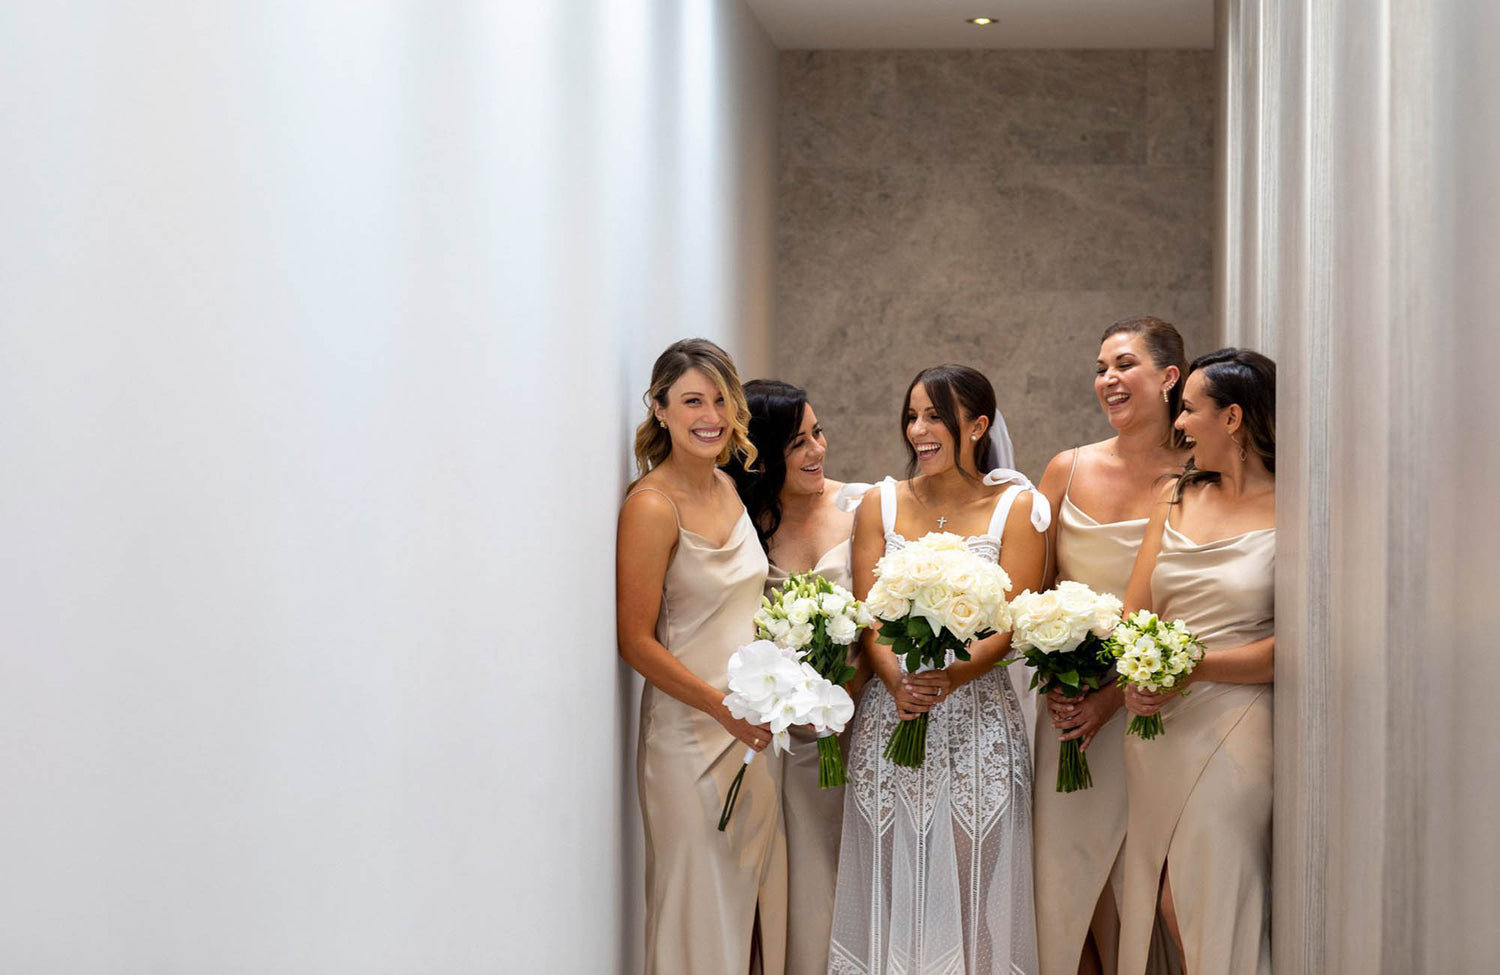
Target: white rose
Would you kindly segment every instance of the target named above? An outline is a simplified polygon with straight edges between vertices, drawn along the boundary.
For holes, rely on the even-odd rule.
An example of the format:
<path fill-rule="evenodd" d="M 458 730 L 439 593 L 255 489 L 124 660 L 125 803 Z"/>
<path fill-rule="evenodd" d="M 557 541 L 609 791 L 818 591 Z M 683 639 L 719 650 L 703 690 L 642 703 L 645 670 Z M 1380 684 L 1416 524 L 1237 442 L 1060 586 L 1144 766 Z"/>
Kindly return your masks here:
<path fill-rule="evenodd" d="M 1027 642 L 1043 653 L 1053 654 L 1072 649 L 1077 645 L 1067 621 L 1061 618 L 1054 618 L 1027 629 Z"/>
<path fill-rule="evenodd" d="M 942 567 L 935 553 L 925 552 L 916 550 L 907 567 L 906 575 L 920 587 L 928 587 L 940 581 L 942 577 Z"/>
<path fill-rule="evenodd" d="M 934 634 L 938 633 L 947 623 L 947 608 L 955 594 L 950 588 L 940 582 L 927 586 L 920 591 L 912 603 L 912 614 L 926 619 L 930 625 Z"/>
<path fill-rule="evenodd" d="M 841 645 L 848 645 L 854 640 L 858 632 L 858 626 L 853 618 L 843 615 L 838 615 L 829 619 L 825 626 L 825 631 L 832 642 Z"/>
<path fill-rule="evenodd" d="M 982 585 L 981 565 L 968 552 L 947 552 L 942 555 L 943 571 L 943 580 L 958 592 L 976 593 Z"/>
<path fill-rule="evenodd" d="M 910 611 L 911 605 L 909 599 L 896 595 L 892 589 L 878 583 L 872 588 L 865 605 L 870 613 L 883 620 L 895 620 L 906 616 Z"/>
<path fill-rule="evenodd" d="M 855 603 L 855 621 L 858 627 L 869 627 L 874 621 L 873 615 L 865 603 Z"/>
<path fill-rule="evenodd" d="M 789 621 L 783 618 L 773 618 L 767 622 L 766 628 L 770 635 L 771 639 L 778 641 L 790 631 L 791 625 Z"/>
<path fill-rule="evenodd" d="M 842 613 L 850 601 L 847 597 L 837 592 L 823 593 L 818 600 L 819 607 L 823 613 L 829 616 L 836 616 Z"/>
<path fill-rule="evenodd" d="M 809 622 L 792 624 L 787 640 L 787 645 L 795 649 L 802 649 L 809 645 L 814 635 L 814 625 Z"/>
<path fill-rule="evenodd" d="M 1117 598 L 1110 596 L 1096 606 L 1090 628 L 1095 635 L 1102 639 L 1106 639 L 1113 633 L 1120 621 L 1120 602 Z"/>
<path fill-rule="evenodd" d="M 1029 630 L 1060 617 L 1061 609 L 1058 598 L 1053 591 L 1039 593 L 1031 593 L 1022 603 L 1019 596 L 1013 603 L 1020 603 L 1012 606 L 1012 614 L 1014 625 Z"/>
<path fill-rule="evenodd" d="M 967 641 L 973 639 L 977 632 L 986 627 L 988 621 L 980 603 L 960 591 L 949 603 L 946 612 L 947 626 L 960 640 Z"/>
<path fill-rule="evenodd" d="M 934 552 L 952 551 L 967 552 L 967 547 L 963 537 L 951 532 L 934 532 L 926 535 L 920 540 L 920 545 Z"/>

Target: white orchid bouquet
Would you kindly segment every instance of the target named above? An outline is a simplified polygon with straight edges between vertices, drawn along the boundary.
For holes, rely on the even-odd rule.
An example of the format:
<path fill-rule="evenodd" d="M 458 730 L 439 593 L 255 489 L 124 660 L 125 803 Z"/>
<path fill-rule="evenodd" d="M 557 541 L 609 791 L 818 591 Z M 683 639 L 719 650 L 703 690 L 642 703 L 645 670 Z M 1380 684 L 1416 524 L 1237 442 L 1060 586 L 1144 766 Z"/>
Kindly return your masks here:
<path fill-rule="evenodd" d="M 788 577 L 775 601 L 765 596 L 755 619 L 758 638 L 773 640 L 779 648 L 795 652 L 801 662 L 810 666 L 824 679 L 841 688 L 855 675 L 855 669 L 848 661 L 848 648 L 863 629 L 875 621 L 863 602 L 856 600 L 851 592 L 815 573 L 809 572 Z M 827 788 L 843 785 L 847 778 L 835 730 L 818 731 L 819 787 Z"/>
<path fill-rule="evenodd" d="M 1151 694 L 1178 687 L 1201 661 L 1205 651 L 1204 644 L 1179 621 L 1165 621 L 1144 608 L 1117 624 L 1104 653 L 1112 660 L 1119 675 L 1118 683 L 1122 688 L 1131 685 Z M 1127 731 L 1149 741 L 1165 731 L 1160 712 L 1149 716 L 1133 716 Z M 1185 696 L 1189 693 L 1184 686 L 1180 693 Z"/>
<path fill-rule="evenodd" d="M 768 725 L 772 733 L 772 745 L 776 752 L 790 752 L 788 728 L 794 724 L 808 724 L 820 735 L 827 731 L 836 735 L 853 716 L 854 704 L 846 690 L 822 677 L 812 666 L 801 661 L 796 651 L 781 648 L 769 640 L 757 640 L 736 650 L 727 664 L 729 693 L 723 701 L 734 717 L 759 725 Z M 718 825 L 720 832 L 726 829 L 746 772 L 757 752 L 747 747 L 743 765 L 730 786 Z"/>
<path fill-rule="evenodd" d="M 876 563 L 876 580 L 866 600 L 867 608 L 882 622 L 877 641 L 890 646 L 907 674 L 942 668 L 954 659 L 969 660 L 968 643 L 1010 629 L 1010 612 L 1005 596 L 1012 583 L 1002 567 L 971 552 L 960 535 L 937 531 L 889 553 Z M 897 765 L 914 768 L 924 763 L 928 717 L 926 713 L 898 725 L 887 744 L 883 754 Z"/>
<path fill-rule="evenodd" d="M 1044 694 L 1059 689 L 1066 697 L 1081 697 L 1104 685 L 1114 669 L 1113 657 L 1101 658 L 1101 653 L 1119 621 L 1124 606 L 1113 594 L 1098 594 L 1082 583 L 1065 579 L 1052 589 L 1038 594 L 1027 590 L 1011 600 L 1012 646 L 1034 671 L 1030 686 Z M 1056 783 L 1057 792 L 1073 792 L 1092 787 L 1092 776 L 1079 739 L 1062 741 Z"/>

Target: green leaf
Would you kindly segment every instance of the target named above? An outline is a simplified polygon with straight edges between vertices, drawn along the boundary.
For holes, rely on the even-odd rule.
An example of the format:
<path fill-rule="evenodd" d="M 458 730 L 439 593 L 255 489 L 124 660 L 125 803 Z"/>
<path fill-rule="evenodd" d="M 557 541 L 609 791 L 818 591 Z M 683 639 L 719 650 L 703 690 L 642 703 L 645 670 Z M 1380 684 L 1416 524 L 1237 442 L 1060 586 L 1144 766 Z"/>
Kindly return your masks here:
<path fill-rule="evenodd" d="M 1073 688 L 1078 688 L 1079 684 L 1079 676 L 1076 670 L 1069 670 L 1069 671 L 1058 673 L 1056 676 L 1059 681 L 1068 687 Z"/>

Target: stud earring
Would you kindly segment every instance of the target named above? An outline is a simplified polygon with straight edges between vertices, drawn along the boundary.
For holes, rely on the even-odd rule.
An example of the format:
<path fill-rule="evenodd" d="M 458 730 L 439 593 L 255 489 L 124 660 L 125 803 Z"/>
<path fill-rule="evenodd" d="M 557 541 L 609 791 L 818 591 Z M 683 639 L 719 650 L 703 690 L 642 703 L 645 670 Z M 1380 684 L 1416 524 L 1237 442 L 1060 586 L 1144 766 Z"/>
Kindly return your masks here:
<path fill-rule="evenodd" d="M 661 428 L 665 429 L 667 425 L 663 419 L 658 418 L 658 423 Z"/>

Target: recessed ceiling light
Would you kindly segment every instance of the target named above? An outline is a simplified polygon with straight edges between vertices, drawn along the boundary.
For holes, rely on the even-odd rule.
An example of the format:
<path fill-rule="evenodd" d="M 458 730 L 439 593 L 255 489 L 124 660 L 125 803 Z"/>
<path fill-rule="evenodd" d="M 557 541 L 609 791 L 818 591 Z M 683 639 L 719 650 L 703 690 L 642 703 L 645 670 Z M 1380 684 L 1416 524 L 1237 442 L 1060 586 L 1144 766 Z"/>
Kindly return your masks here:
<path fill-rule="evenodd" d="M 975 17 L 967 20 L 966 22 L 977 26 L 985 26 L 993 24 L 996 22 L 993 18 L 987 17 Z"/>

